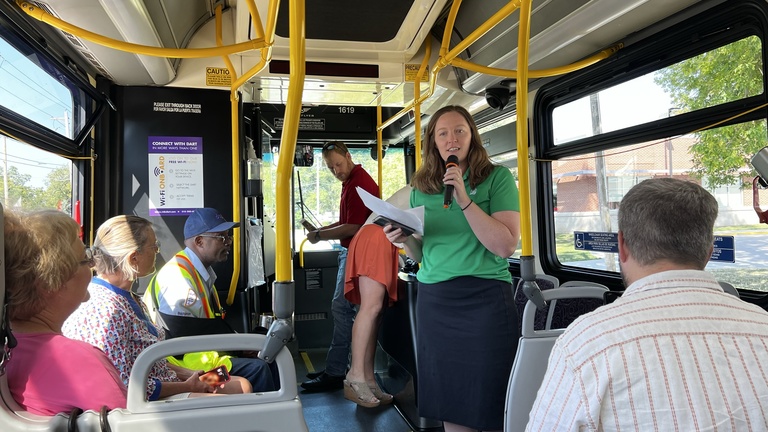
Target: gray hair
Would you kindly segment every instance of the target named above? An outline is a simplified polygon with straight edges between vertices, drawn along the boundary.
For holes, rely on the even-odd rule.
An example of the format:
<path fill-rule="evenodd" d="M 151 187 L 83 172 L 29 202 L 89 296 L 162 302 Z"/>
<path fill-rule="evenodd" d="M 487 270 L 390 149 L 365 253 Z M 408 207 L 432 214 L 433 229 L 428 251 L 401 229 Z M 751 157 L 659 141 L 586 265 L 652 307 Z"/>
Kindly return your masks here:
<path fill-rule="evenodd" d="M 109 219 L 99 227 L 92 249 L 97 274 L 121 274 L 128 280 L 134 281 L 138 276 L 138 269 L 131 265 L 129 258 L 134 251 L 139 252 L 149 239 L 152 226 L 151 222 L 141 217 L 130 215 L 121 215 Z"/>
<path fill-rule="evenodd" d="M 709 260 L 711 248 L 714 240 L 713 229 L 718 212 L 718 204 L 715 198 L 701 186 L 695 183 L 671 178 L 656 178 L 646 180 L 631 188 L 621 201 L 618 216 L 619 229 L 622 233 L 625 245 L 635 259 L 642 265 L 648 265 L 658 261 L 665 260 L 678 264 L 691 265 L 703 270 Z"/>
<path fill-rule="evenodd" d="M 38 314 L 49 305 L 49 301 L 76 272 L 82 258 L 74 253 L 72 246 L 78 239 L 79 226 L 73 219 L 64 213 L 52 210 L 39 211 L 24 215 L 5 210 L 4 226 L 5 274 L 10 319 L 28 319 Z"/>

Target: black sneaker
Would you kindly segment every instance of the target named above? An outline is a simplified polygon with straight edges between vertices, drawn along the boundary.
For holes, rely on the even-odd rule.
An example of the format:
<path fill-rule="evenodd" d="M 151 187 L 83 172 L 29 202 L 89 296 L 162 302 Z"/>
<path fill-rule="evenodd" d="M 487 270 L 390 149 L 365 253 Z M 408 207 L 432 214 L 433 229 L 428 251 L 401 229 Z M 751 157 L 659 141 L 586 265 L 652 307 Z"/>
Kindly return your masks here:
<path fill-rule="evenodd" d="M 324 372 L 316 378 L 303 382 L 300 386 L 306 390 L 313 391 L 325 391 L 342 389 L 343 387 L 344 376 L 331 376 Z"/>
<path fill-rule="evenodd" d="M 320 370 L 320 371 L 311 372 L 306 374 L 306 377 L 311 380 L 316 378 L 323 374 L 324 372 L 324 370 Z"/>

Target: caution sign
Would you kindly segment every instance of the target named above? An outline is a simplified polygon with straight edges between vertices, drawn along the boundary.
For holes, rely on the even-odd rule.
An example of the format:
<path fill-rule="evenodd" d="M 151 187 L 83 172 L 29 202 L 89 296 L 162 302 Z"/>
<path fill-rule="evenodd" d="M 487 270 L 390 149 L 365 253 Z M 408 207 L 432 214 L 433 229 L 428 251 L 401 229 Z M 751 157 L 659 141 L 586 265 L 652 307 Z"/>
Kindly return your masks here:
<path fill-rule="evenodd" d="M 218 86 L 231 87 L 232 82 L 232 78 L 230 72 L 227 68 L 211 67 L 206 67 L 206 86 Z"/>
<path fill-rule="evenodd" d="M 419 64 L 404 64 L 405 80 L 407 82 L 415 82 L 419 69 L 421 65 Z M 421 80 L 423 82 L 429 82 L 429 65 L 426 65 L 424 73 Z"/>

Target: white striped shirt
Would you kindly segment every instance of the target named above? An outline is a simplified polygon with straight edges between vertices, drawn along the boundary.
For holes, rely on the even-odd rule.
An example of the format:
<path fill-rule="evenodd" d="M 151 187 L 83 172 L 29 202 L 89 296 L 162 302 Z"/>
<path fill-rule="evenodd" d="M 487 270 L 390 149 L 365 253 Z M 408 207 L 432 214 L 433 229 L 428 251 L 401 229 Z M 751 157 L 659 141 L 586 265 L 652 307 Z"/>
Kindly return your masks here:
<path fill-rule="evenodd" d="M 641 279 L 632 284 L 618 300 L 576 320 L 557 341 L 550 356 L 548 368 L 530 415 L 527 431 L 603 430 L 608 431 L 768 431 L 768 312 L 724 292 L 708 272 L 687 270 L 662 272 Z"/>

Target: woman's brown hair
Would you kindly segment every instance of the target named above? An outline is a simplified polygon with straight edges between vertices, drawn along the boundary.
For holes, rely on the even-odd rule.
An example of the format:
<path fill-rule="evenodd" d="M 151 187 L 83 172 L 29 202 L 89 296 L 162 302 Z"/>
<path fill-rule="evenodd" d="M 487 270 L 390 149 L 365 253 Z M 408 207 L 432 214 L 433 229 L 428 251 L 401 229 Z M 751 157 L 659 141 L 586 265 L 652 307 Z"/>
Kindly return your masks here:
<path fill-rule="evenodd" d="M 491 173 L 494 167 L 490 160 L 486 151 L 482 144 L 481 138 L 474 120 L 467 110 L 459 106 L 452 105 L 441 108 L 431 117 L 426 130 L 425 144 L 423 148 L 422 166 L 414 174 L 412 181 L 412 186 L 425 194 L 433 194 L 440 193 L 444 188 L 443 179 L 446 170 L 445 165 L 436 146 L 435 137 L 436 123 L 442 115 L 451 112 L 456 112 L 462 115 L 469 125 L 471 134 L 470 146 L 467 158 L 469 170 L 469 177 L 470 187 L 474 188 L 485 180 Z"/>

